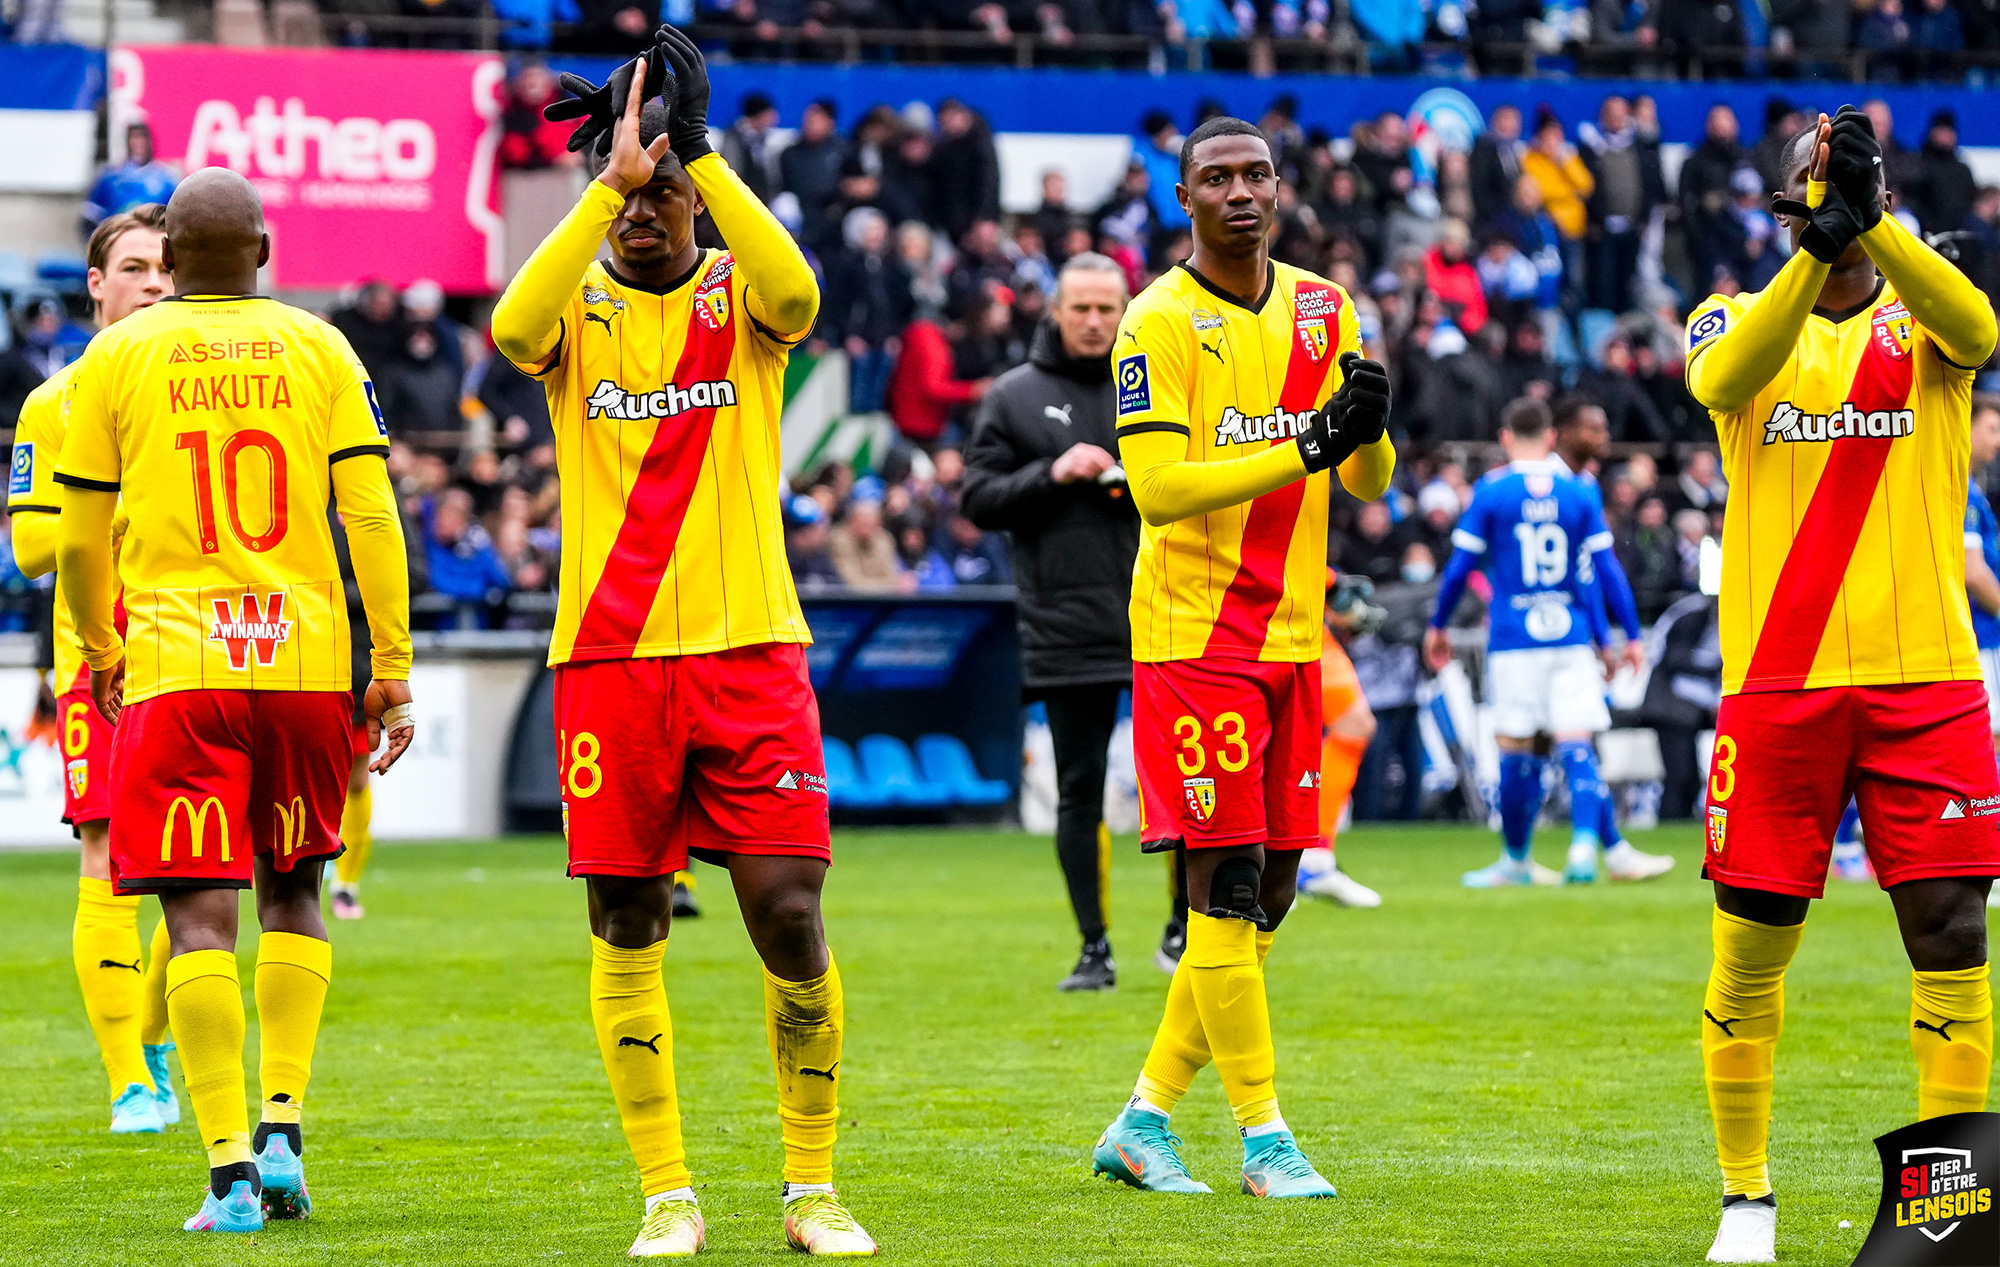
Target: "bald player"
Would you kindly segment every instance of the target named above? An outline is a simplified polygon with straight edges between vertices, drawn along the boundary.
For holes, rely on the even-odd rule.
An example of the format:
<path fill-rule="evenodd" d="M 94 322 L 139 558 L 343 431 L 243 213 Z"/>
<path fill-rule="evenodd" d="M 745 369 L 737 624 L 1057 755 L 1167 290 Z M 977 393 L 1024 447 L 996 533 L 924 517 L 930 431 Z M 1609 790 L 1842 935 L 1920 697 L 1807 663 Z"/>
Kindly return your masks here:
<path fill-rule="evenodd" d="M 162 257 L 178 292 L 105 331 L 91 344 L 76 373 L 68 433 L 55 479 L 63 488 L 57 566 L 99 708 L 114 728 L 109 874 L 117 894 L 159 894 L 171 940 L 165 997 L 193 1110 L 209 1157 L 209 1190 L 185 1230 L 256 1232 L 268 1217 L 303 1218 L 311 1209 L 303 1174 L 301 1109 L 332 962 L 318 900 L 322 860 L 337 854 L 350 746 L 350 629 L 326 508 L 331 497 L 343 519 L 373 638 L 373 677 L 364 701 L 371 749 L 387 729 L 390 743 L 373 768 L 386 771 L 411 740 L 407 575 L 401 529 L 385 465 L 388 443 L 370 382 L 344 337 L 317 317 L 252 293 L 271 246 L 256 193 L 241 175 L 210 167 L 185 179 L 168 205 Z M 255 886 L 261 927 L 255 983 L 261 1038 L 262 1115 L 253 1140 L 244 1107 L 244 1013 L 235 960 L 240 889 Z M 110 527 L 121 493 L 130 524 L 114 574 Z M 130 621 L 125 638 L 112 624 L 113 593 L 121 580 Z"/>

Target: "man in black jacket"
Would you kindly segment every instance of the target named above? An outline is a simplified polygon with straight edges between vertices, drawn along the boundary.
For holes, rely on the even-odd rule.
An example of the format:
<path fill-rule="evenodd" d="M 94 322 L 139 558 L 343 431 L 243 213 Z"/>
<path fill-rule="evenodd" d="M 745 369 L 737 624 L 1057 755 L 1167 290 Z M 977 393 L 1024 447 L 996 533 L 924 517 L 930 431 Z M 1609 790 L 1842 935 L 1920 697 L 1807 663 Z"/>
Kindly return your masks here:
<path fill-rule="evenodd" d="M 1012 534 L 1025 697 L 1045 703 L 1054 747 L 1059 794 L 1056 848 L 1084 946 L 1076 968 L 1058 987 L 1064 990 L 1103 990 L 1115 984 L 1102 887 L 1110 841 L 1101 817 L 1108 747 L 1117 719 L 1119 696 L 1131 683 L 1128 605 L 1140 523 L 1118 465 L 1109 353 L 1128 299 L 1123 272 L 1108 257 L 1088 252 L 1071 258 L 1060 273 L 1052 318 L 1038 328 L 1029 363 L 998 377 L 985 395 L 965 458 L 963 508 L 975 525 Z"/>

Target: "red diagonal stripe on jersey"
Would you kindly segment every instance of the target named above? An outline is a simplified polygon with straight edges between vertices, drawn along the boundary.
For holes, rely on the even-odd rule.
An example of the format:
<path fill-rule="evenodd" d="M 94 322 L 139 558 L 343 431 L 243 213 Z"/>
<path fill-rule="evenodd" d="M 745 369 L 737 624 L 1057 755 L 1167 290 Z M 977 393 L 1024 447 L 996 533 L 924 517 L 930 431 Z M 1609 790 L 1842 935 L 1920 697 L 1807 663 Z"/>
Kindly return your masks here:
<path fill-rule="evenodd" d="M 1286 557 L 1304 500 L 1307 481 L 1302 479 L 1253 500 L 1245 523 L 1239 549 L 1239 563 L 1214 620 L 1203 655 L 1218 655 L 1232 652 L 1255 659 L 1262 651 L 1273 616 L 1284 592 Z M 1279 406 L 1296 413 L 1313 408 L 1335 360 L 1339 322 L 1345 315 L 1345 305 L 1327 314 L 1328 352 L 1315 363 L 1304 336 L 1295 329 L 1285 381 L 1280 393 Z M 1329 287 L 1307 284 L 1299 286 L 1291 301 L 1296 314 L 1298 292 L 1323 291 L 1337 303 L 1339 294 Z M 1292 439 L 1278 439 L 1272 445 L 1292 444 Z"/>
<path fill-rule="evenodd" d="M 717 409 L 707 406 L 660 420 L 625 504 L 624 517 L 601 574 L 586 603 L 574 641 L 573 659 L 629 658 L 639 641 L 671 558 L 704 463 Z M 691 307 L 684 350 L 670 382 L 684 389 L 695 383 L 719 380 L 726 375 L 735 349 L 735 305 L 720 330 L 710 331 L 700 319 L 700 304 Z M 600 420 L 597 425 L 616 426 L 616 421 Z"/>
<path fill-rule="evenodd" d="M 1805 686 L 1894 441 L 1888 437 L 1845 437 L 1825 442 L 1833 447 L 1781 568 L 1744 680 L 1744 691 L 1799 689 Z M 1912 384 L 1914 356 L 1891 357 L 1872 331 L 1846 398 L 1861 413 L 1906 408 Z"/>

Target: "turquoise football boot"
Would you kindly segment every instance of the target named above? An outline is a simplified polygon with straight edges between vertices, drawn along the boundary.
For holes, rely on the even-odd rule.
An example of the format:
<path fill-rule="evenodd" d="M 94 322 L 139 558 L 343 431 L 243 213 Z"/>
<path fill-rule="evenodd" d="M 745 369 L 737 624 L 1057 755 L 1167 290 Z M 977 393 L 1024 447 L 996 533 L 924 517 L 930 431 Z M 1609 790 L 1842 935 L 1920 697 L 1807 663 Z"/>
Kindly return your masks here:
<path fill-rule="evenodd" d="M 1213 1190 L 1191 1177 L 1177 1151 L 1181 1142 L 1169 1129 L 1169 1118 L 1155 1112 L 1127 1107 L 1101 1135 L 1093 1150 L 1093 1173 L 1106 1175 L 1142 1190 L 1186 1194 L 1207 1194 Z"/>
<path fill-rule="evenodd" d="M 193 1232 L 211 1231 L 239 1233 L 254 1233 L 262 1230 L 265 1222 L 264 1210 L 250 1180 L 239 1179 L 233 1182 L 227 1196 L 218 1199 L 211 1190 L 205 1191 L 202 1207 L 198 1213 L 184 1222 L 183 1230 Z"/>
<path fill-rule="evenodd" d="M 1461 882 L 1464 887 L 1478 889 L 1530 886 L 1537 882 L 1530 864 L 1524 861 L 1518 861 L 1504 855 L 1496 861 L 1483 868 L 1464 873 Z"/>
<path fill-rule="evenodd" d="M 302 1145 L 297 1126 L 276 1126 L 260 1122 L 253 1144 L 257 1151 L 255 1159 L 262 1187 L 262 1205 L 266 1216 L 273 1220 L 295 1220 L 309 1217 L 311 1210 L 301 1158 Z"/>
<path fill-rule="evenodd" d="M 1287 1130 L 1244 1139 L 1245 1157 L 1242 1169 L 1242 1192 L 1253 1196 L 1273 1198 L 1331 1198 L 1337 1196 L 1335 1188 L 1317 1172 L 1298 1147 L 1294 1136 Z"/>
<path fill-rule="evenodd" d="M 154 1085 L 156 1102 L 163 1125 L 170 1126 L 179 1123 L 181 1112 L 177 1096 L 173 1088 L 166 1054 L 176 1049 L 174 1042 L 169 1041 L 159 1044 L 143 1045 L 144 1058 Z"/>
<path fill-rule="evenodd" d="M 129 1083 L 113 1103 L 110 1131 L 117 1134 L 148 1133 L 162 1133 L 164 1126 L 153 1089 L 141 1083 Z"/>

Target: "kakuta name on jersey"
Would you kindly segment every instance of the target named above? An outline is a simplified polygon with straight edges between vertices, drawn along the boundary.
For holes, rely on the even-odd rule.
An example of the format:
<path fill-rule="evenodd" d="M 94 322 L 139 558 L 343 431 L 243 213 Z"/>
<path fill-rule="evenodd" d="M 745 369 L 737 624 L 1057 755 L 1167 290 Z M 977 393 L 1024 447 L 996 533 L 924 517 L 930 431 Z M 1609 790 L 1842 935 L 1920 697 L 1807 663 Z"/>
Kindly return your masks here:
<path fill-rule="evenodd" d="M 1775 407 L 1767 423 L 1763 443 L 1769 445 L 1782 439 L 1787 442 L 1821 442 L 1845 438 L 1894 438 L 1913 434 L 1915 413 L 1911 409 L 1866 412 L 1858 410 L 1851 402 L 1844 402 L 1838 412 L 1826 415 L 1806 414 L 1787 400 Z"/>
<path fill-rule="evenodd" d="M 199 411 L 266 409 L 289 407 L 292 401 L 285 374 L 268 374 L 225 373 L 206 376 L 170 379 L 168 383 L 170 414 Z"/>
<path fill-rule="evenodd" d="M 695 383 L 684 389 L 672 384 L 653 392 L 629 392 L 609 380 L 600 380 L 587 402 L 587 418 L 596 419 L 601 417 L 634 421 L 674 417 L 691 409 L 729 407 L 738 404 L 734 384 L 726 379 Z"/>
<path fill-rule="evenodd" d="M 1233 406 L 1228 406 L 1216 428 L 1214 444 L 1218 446 L 1280 440 L 1298 436 L 1307 428 L 1309 413 L 1297 413 L 1281 408 L 1273 413 L 1255 417 L 1247 416 Z"/>

